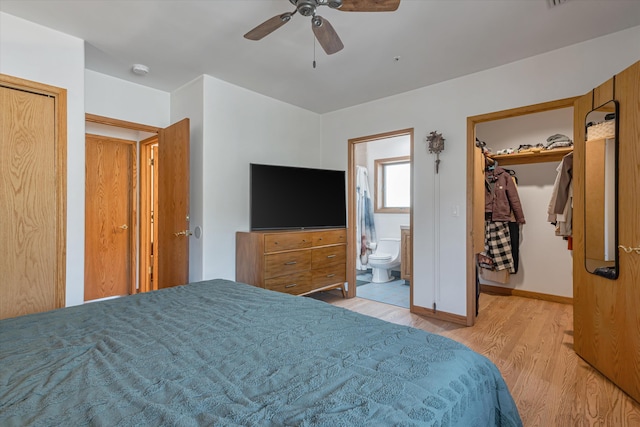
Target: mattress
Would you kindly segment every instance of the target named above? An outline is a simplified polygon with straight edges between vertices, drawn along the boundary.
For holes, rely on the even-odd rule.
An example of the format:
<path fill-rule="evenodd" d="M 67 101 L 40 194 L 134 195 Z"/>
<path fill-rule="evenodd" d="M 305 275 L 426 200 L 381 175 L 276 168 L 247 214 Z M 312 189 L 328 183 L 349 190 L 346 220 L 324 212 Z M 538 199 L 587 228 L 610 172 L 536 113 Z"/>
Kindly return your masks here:
<path fill-rule="evenodd" d="M 51 425 L 146 426 L 290 426 L 522 426 L 513 398 L 495 365 L 489 359 L 450 339 L 413 328 L 397 325 L 304 297 L 296 297 L 225 280 L 214 280 L 0 321 L 0 426 Z"/>

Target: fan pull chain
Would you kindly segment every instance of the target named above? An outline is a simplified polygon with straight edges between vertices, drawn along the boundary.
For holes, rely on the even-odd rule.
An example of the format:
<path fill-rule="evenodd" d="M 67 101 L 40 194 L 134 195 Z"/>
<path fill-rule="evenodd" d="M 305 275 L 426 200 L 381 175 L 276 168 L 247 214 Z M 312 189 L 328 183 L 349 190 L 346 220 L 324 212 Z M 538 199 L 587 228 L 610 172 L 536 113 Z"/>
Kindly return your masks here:
<path fill-rule="evenodd" d="M 315 70 L 316 66 L 316 39 L 314 35 L 313 40 L 313 67 Z"/>

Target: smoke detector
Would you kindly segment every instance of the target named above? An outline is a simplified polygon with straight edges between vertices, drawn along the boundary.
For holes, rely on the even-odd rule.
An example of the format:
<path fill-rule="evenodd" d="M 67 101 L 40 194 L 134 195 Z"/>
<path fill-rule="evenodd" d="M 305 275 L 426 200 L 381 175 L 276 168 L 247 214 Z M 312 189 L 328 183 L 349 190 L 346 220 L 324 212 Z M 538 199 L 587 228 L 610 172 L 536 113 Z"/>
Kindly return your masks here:
<path fill-rule="evenodd" d="M 147 66 L 142 64 L 134 64 L 132 67 L 132 72 L 137 75 L 144 76 L 148 74 L 150 70 L 151 69 Z"/>

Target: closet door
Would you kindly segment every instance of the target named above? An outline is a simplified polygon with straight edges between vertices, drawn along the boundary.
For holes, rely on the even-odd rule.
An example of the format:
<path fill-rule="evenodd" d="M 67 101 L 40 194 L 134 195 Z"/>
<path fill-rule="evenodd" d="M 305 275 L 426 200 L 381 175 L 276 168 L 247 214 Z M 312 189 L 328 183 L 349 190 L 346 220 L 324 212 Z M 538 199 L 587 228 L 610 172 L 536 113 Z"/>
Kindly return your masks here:
<path fill-rule="evenodd" d="M 135 226 L 134 206 L 136 186 L 134 181 L 135 155 L 136 142 L 103 136 L 87 134 L 85 146 L 85 267 L 84 300 L 89 301 L 108 297 L 129 295 L 135 291 Z"/>
<path fill-rule="evenodd" d="M 627 253 L 623 250 L 618 250 L 619 268 L 618 280 L 610 280 L 587 272 L 585 268 L 585 223 L 583 215 L 574 215 L 574 348 L 579 355 L 635 399 L 640 402 L 640 253 L 634 251 Z M 579 99 L 575 105 L 574 198 L 574 212 L 585 212 L 585 116 L 594 108 L 614 99 L 619 102 L 618 159 L 619 186 L 618 191 L 618 240 L 620 245 L 636 248 L 640 246 L 640 164 L 640 61 Z"/>
<path fill-rule="evenodd" d="M 0 239 L 2 243 L 0 251 L 0 318 L 6 318 L 54 309 L 64 305 L 64 275 L 60 276 L 64 251 L 59 245 L 65 239 L 59 235 L 64 232 L 64 226 L 60 225 L 64 218 L 64 208 L 59 205 L 64 199 L 64 190 L 59 183 L 60 174 L 66 174 L 64 165 L 60 164 L 60 150 L 66 154 L 57 137 L 58 129 L 56 125 L 58 102 L 56 97 L 22 85 L 25 81 L 0 75 L 0 201 Z M 44 85 L 34 84 L 38 88 Z"/>

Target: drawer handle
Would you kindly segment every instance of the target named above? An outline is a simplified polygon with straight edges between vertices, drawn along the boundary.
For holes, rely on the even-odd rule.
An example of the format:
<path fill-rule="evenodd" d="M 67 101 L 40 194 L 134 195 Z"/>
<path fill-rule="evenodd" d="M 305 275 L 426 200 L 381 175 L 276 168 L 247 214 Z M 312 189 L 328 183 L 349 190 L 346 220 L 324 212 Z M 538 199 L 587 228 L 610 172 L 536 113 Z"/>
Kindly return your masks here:
<path fill-rule="evenodd" d="M 298 263 L 295 261 L 292 261 L 284 263 L 284 265 L 294 265 Z"/>
<path fill-rule="evenodd" d="M 329 278 L 333 277 L 336 275 L 334 274 L 330 274 L 325 277 Z"/>
<path fill-rule="evenodd" d="M 291 288 L 297 286 L 297 283 L 293 283 L 293 284 L 286 285 L 285 288 Z"/>
<path fill-rule="evenodd" d="M 330 255 L 328 255 L 327 258 L 334 258 L 337 256 L 334 254 Z"/>

